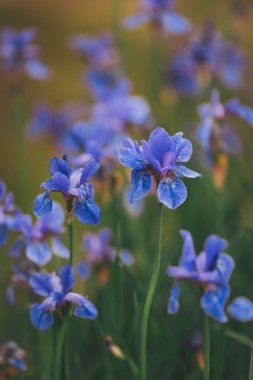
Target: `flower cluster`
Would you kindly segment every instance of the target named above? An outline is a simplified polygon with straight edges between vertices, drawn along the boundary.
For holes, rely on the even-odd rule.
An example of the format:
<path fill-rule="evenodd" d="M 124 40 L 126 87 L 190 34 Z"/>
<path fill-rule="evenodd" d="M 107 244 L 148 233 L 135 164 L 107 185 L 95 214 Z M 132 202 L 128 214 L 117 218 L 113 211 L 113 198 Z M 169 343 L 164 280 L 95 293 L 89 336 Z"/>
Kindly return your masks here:
<path fill-rule="evenodd" d="M 182 253 L 180 260 L 179 266 L 169 266 L 167 270 L 168 275 L 174 279 L 175 281 L 171 291 L 168 307 L 169 314 L 176 314 L 179 308 L 179 303 L 178 299 L 180 294 L 179 281 L 184 280 L 189 280 L 198 285 L 203 285 L 204 293 L 201 299 L 201 306 L 204 312 L 209 316 L 221 322 L 227 322 L 227 317 L 224 311 L 224 307 L 230 293 L 230 288 L 228 284 L 229 279 L 234 267 L 234 260 L 227 254 L 222 252 L 227 246 L 227 242 L 216 235 L 212 235 L 207 238 L 204 245 L 204 250 L 198 256 L 196 255 L 193 240 L 191 234 L 185 230 L 181 230 L 181 235 L 184 242 Z"/>
<path fill-rule="evenodd" d="M 123 141 L 119 153 L 119 160 L 121 164 L 132 169 L 131 176 L 131 187 L 127 195 L 128 199 L 131 203 L 140 199 L 146 196 L 152 187 L 152 178 L 154 178 L 157 186 L 157 195 L 159 201 L 169 208 L 174 209 L 181 205 L 187 199 L 187 190 L 180 177 L 184 177 L 193 178 L 200 177 L 200 174 L 187 168 L 183 163 L 188 162 L 192 154 L 192 143 L 187 139 L 183 138 L 183 133 L 179 132 L 172 136 L 162 128 L 156 128 L 150 135 L 148 141 L 142 140 L 141 145 L 138 145 L 137 141 L 128 138 Z"/>
<path fill-rule="evenodd" d="M 136 28 L 143 24 L 148 23 L 150 24 L 159 30 L 166 32 L 172 35 L 179 35 L 184 34 L 189 32 L 191 28 L 190 22 L 184 17 L 175 11 L 176 4 L 175 0 L 140 0 L 140 11 L 134 15 L 127 18 L 123 21 L 123 25 L 125 28 L 132 29 Z"/>
<path fill-rule="evenodd" d="M 56 312 L 61 316 L 65 306 L 69 304 L 74 304 L 75 306 L 74 315 L 81 318 L 95 319 L 97 315 L 97 311 L 94 305 L 85 297 L 77 293 L 71 291 L 75 282 L 71 267 L 68 264 L 60 269 L 59 276 L 54 272 L 52 274 L 38 273 L 31 276 L 29 280 L 30 285 L 36 294 L 45 297 L 44 301 L 40 303 L 31 304 L 30 314 L 31 320 L 33 325 L 40 330 L 43 331 L 47 330 L 54 323 L 53 313 Z"/>
<path fill-rule="evenodd" d="M 34 202 L 34 213 L 39 219 L 52 211 L 52 201 L 50 197 L 52 192 L 60 192 L 63 196 L 66 207 L 69 217 L 71 217 L 73 212 L 79 221 L 84 224 L 97 224 L 100 220 L 100 209 L 94 202 L 94 189 L 92 184 L 90 181 L 90 177 L 96 173 L 99 168 L 99 164 L 94 158 L 88 161 L 84 168 L 80 168 L 73 171 L 67 161 L 67 158 L 60 159 L 55 157 L 50 162 L 49 168 L 52 178 L 41 184 L 41 187 L 45 189 L 45 192 L 37 196 Z"/>
<path fill-rule="evenodd" d="M 14 72 L 23 71 L 30 77 L 34 79 L 41 80 L 48 78 L 51 72 L 49 68 L 42 63 L 39 58 L 39 47 L 33 43 L 37 33 L 36 29 L 31 27 L 18 32 L 10 28 L 4 28 L 0 33 L 0 64 L 6 72 Z"/>

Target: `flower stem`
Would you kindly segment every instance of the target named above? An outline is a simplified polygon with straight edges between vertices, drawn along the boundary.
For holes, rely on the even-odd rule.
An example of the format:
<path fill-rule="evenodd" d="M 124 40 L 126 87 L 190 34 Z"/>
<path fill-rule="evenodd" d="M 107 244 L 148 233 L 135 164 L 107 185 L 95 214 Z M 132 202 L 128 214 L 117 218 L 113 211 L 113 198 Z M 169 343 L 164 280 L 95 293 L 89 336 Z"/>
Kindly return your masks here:
<path fill-rule="evenodd" d="M 204 376 L 204 380 L 209 380 L 210 368 L 210 338 L 209 321 L 209 317 L 205 315 L 204 324 L 204 349 L 205 359 Z"/>
<path fill-rule="evenodd" d="M 69 259 L 69 263 L 72 267 L 73 263 L 73 220 L 71 219 L 68 223 L 69 239 L 69 252 L 70 254 Z"/>
<path fill-rule="evenodd" d="M 253 380 L 253 348 L 251 351 L 250 366 L 248 380 Z"/>
<path fill-rule="evenodd" d="M 160 267 L 161 257 L 161 243 L 162 237 L 163 215 L 163 205 L 161 205 L 160 214 L 160 218 L 158 230 L 158 237 L 157 248 L 153 271 L 148 291 L 144 307 L 141 328 L 140 351 L 140 380 L 146 380 L 146 376 L 147 370 L 146 366 L 147 346 L 147 333 L 149 316 L 152 302 L 155 290 L 157 285 Z"/>

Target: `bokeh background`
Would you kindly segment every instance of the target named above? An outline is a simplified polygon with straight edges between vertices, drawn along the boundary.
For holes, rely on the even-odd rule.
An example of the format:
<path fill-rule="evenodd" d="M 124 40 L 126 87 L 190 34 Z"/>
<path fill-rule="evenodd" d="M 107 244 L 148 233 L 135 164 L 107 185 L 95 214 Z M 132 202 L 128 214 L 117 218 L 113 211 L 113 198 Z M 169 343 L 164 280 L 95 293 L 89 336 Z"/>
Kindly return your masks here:
<path fill-rule="evenodd" d="M 133 0 L 75 0 L 71 2 L 63 1 L 0 0 L 0 28 L 7 25 L 20 29 L 29 26 L 36 26 L 39 30 L 37 41 L 42 47 L 41 57 L 53 70 L 53 78 L 43 83 L 24 78 L 23 114 L 19 121 L 19 131 L 12 128 L 10 78 L 0 71 L 0 113 L 1 117 L 0 162 L 0 175 L 14 194 L 16 202 L 25 213 L 32 213 L 33 201 L 38 192 L 40 183 L 48 176 L 48 165 L 50 158 L 58 153 L 52 143 L 44 138 L 34 141 L 27 140 L 25 131 L 34 104 L 44 99 L 56 109 L 68 101 L 82 101 L 84 105 L 90 103 L 90 94 L 82 84 L 81 75 L 84 65 L 67 47 L 66 41 L 69 36 L 78 33 L 96 34 L 104 30 L 112 30 L 116 36 L 117 46 L 122 56 L 122 64 L 127 75 L 134 83 L 134 93 L 143 96 L 149 101 L 156 123 L 166 128 L 170 133 L 181 131 L 188 137 L 193 139 L 194 151 L 191 167 L 203 174 L 203 180 L 187 181 L 189 198 L 177 211 L 165 210 L 161 274 L 152 310 L 149 334 L 149 353 L 150 379 L 197 380 L 203 378 L 199 363 L 202 355 L 191 346 L 192 337 L 202 329 L 203 316 L 199 306 L 199 291 L 189 284 L 183 285 L 181 313 L 172 317 L 167 314 L 167 303 L 171 282 L 165 273 L 168 263 L 176 263 L 180 253 L 182 244 L 178 233 L 179 229 L 189 229 L 192 233 L 199 252 L 207 235 L 217 233 L 229 241 L 228 253 L 234 258 L 236 265 L 231 281 L 232 297 L 241 294 L 253 299 L 253 130 L 242 122 L 237 122 L 236 127 L 242 141 L 243 150 L 239 158 L 229 160 L 229 174 L 223 189 L 216 190 L 209 172 L 201 163 L 198 144 L 194 140 L 194 131 L 198 122 L 197 104 L 209 99 L 210 91 L 206 90 L 197 99 L 181 98 L 162 86 L 166 79 L 162 76 L 167 60 L 177 49 L 181 38 L 169 38 L 159 42 L 155 60 L 151 49 L 157 42 L 148 26 L 132 31 L 124 30 L 119 27 L 120 19 L 134 12 L 137 2 Z M 158 210 L 156 201 L 152 197 L 146 201 L 144 213 L 134 221 L 123 206 L 119 222 L 122 232 L 122 245 L 134 254 L 136 262 L 131 274 L 135 280 L 124 276 L 124 321 L 115 321 L 111 319 L 113 284 L 101 287 L 93 280 L 86 284 L 78 283 L 79 290 L 85 290 L 99 307 L 100 321 L 107 333 L 114 336 L 118 344 L 130 352 L 138 361 L 138 330 L 134 324 L 142 309 L 146 286 L 149 281 L 155 249 Z M 248 105 L 253 105 L 253 54 L 252 29 L 253 5 L 251 1 L 207 1 L 194 0 L 185 2 L 181 0 L 178 8 L 195 25 L 201 26 L 206 20 L 212 20 L 225 36 L 234 40 L 239 44 L 247 59 L 247 69 L 245 85 L 241 91 L 228 91 L 219 86 L 223 100 L 237 96 Z M 8 306 L 5 301 L 6 286 L 10 277 L 10 260 L 7 256 L 8 246 L 1 249 L 0 280 L 0 341 L 15 339 L 27 352 L 28 372 L 17 377 L 21 379 L 40 379 L 44 353 L 47 349 L 48 333 L 42 334 L 32 327 L 29 317 L 29 299 L 23 291 L 18 292 L 16 306 Z M 74 379 L 131 379 L 131 373 L 126 363 L 108 354 L 94 323 L 75 320 L 71 328 L 71 359 Z M 232 321 L 224 326 L 211 322 L 211 378 L 217 380 L 229 380 L 247 379 L 250 351 L 224 334 L 228 328 L 252 337 L 252 323 L 242 325 Z M 122 203 L 121 197 L 106 201 L 99 193 L 97 199 L 102 208 L 102 225 L 114 229 L 115 225 L 112 214 L 113 202 Z M 75 249 L 78 253 L 81 234 L 86 230 L 96 230 L 81 226 L 75 221 Z M 159 85 L 152 89 L 150 82 L 153 76 L 160 77 Z M 121 325 L 122 336 L 118 337 L 116 325 Z"/>

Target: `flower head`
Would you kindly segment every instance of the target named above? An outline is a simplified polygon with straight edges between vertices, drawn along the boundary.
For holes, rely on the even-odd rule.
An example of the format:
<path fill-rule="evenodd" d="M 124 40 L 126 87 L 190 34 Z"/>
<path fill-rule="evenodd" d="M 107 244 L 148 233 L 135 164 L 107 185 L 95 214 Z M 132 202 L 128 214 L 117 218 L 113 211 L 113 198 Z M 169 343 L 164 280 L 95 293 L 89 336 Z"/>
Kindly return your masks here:
<path fill-rule="evenodd" d="M 231 317 L 236 320 L 240 322 L 248 322 L 253 320 L 253 302 L 247 298 L 245 297 L 240 296 L 240 297 L 235 298 L 228 307 L 228 312 Z"/>
<path fill-rule="evenodd" d="M 212 235 L 207 238 L 204 245 L 204 249 L 197 257 L 195 250 L 193 240 L 190 232 L 183 230 L 180 232 L 184 242 L 181 258 L 178 266 L 169 266 L 167 270 L 168 275 L 173 278 L 175 282 L 171 290 L 171 294 L 168 306 L 168 312 L 172 314 L 176 313 L 180 307 L 178 301 L 180 293 L 179 280 L 191 280 L 194 284 L 203 285 L 204 289 L 204 293 L 201 299 L 201 307 L 205 313 L 221 322 L 226 322 L 227 318 L 224 312 L 224 306 L 230 293 L 230 289 L 228 283 L 231 274 L 234 267 L 234 260 L 227 254 L 222 252 L 227 246 L 227 242 L 216 235 Z"/>
<path fill-rule="evenodd" d="M 34 79 L 40 80 L 44 80 L 49 76 L 51 72 L 49 68 L 42 63 L 39 58 L 39 47 L 33 44 L 33 40 L 35 39 L 37 32 L 35 28 L 27 28 L 19 32 L 16 31 L 10 28 L 4 28 L 0 33 L 0 63 L 3 67 L 3 69 L 9 72 L 19 71 L 21 70 L 25 72 L 28 76 Z"/>
<path fill-rule="evenodd" d="M 54 272 L 50 274 L 40 273 L 31 276 L 29 280 L 30 285 L 36 294 L 45 298 L 43 302 L 37 303 L 31 305 L 30 314 L 31 320 L 33 325 L 40 330 L 43 331 L 47 330 L 54 322 L 53 313 L 58 310 L 60 314 L 62 314 L 64 307 L 69 304 L 75 304 L 74 315 L 81 318 L 95 319 L 97 315 L 97 311 L 94 305 L 85 297 L 71 291 L 75 282 L 71 267 L 67 265 L 61 268 L 58 275 Z"/>
<path fill-rule="evenodd" d="M 4 245 L 7 241 L 7 235 L 9 230 L 16 230 L 17 228 L 17 220 L 19 213 L 19 209 L 15 206 L 12 193 L 7 193 L 5 184 L 1 179 L 0 181 L 0 246 Z"/>
<path fill-rule="evenodd" d="M 15 376 L 17 370 L 25 371 L 27 369 L 26 367 L 25 360 L 24 360 L 26 355 L 25 351 L 18 346 L 16 342 L 10 341 L 8 341 L 0 346 L 0 373 L 1 379 L 8 379 L 11 377 Z"/>
<path fill-rule="evenodd" d="M 49 246 L 46 240 L 50 239 L 52 252 L 59 257 L 68 259 L 69 253 L 68 249 L 64 246 L 59 237 L 61 235 L 66 231 L 63 226 L 64 220 L 64 213 L 62 207 L 56 202 L 52 202 L 52 212 L 37 220 L 33 225 L 31 215 L 20 215 L 18 223 L 22 235 L 18 237 L 18 238 L 10 250 L 10 255 L 15 258 L 19 257 L 25 252 L 27 259 L 39 266 L 42 266 L 48 263 L 52 259 L 52 254 Z"/>
<path fill-rule="evenodd" d="M 34 213 L 39 219 L 52 211 L 52 201 L 50 197 L 52 192 L 60 192 L 63 196 L 69 217 L 71 217 L 73 212 L 79 221 L 84 224 L 97 224 L 100 220 L 100 209 L 94 202 L 94 191 L 93 186 L 90 181 L 90 177 L 96 173 L 99 168 L 99 163 L 94 159 L 90 159 L 83 168 L 72 170 L 64 155 L 63 159 L 53 158 L 50 162 L 49 170 L 52 177 L 40 185 L 45 189 L 45 192 L 37 196 L 34 202 Z"/>
<path fill-rule="evenodd" d="M 159 201 L 169 208 L 175 209 L 183 203 L 187 197 L 187 190 L 180 177 L 186 177 L 191 178 L 200 177 L 200 174 L 185 167 L 183 163 L 188 162 L 192 153 L 192 143 L 187 139 L 183 138 L 183 133 L 179 132 L 171 137 L 163 128 L 156 128 L 150 135 L 148 141 L 143 140 L 139 146 L 137 141 L 127 138 L 122 144 L 119 153 L 119 160 L 121 164 L 132 169 L 131 176 L 131 187 L 127 195 L 128 199 L 130 203 L 138 200 L 146 196 L 152 187 L 152 176 L 155 180 L 157 185 L 157 194 Z"/>
<path fill-rule="evenodd" d="M 178 35 L 186 33 L 190 31 L 191 27 L 190 22 L 184 17 L 175 11 L 175 0 L 141 0 L 140 3 L 140 11 L 133 15 L 127 18 L 123 22 L 123 26 L 126 28 L 133 29 L 145 23 L 149 23 L 153 25 L 160 30 L 161 30 L 173 35 Z"/>

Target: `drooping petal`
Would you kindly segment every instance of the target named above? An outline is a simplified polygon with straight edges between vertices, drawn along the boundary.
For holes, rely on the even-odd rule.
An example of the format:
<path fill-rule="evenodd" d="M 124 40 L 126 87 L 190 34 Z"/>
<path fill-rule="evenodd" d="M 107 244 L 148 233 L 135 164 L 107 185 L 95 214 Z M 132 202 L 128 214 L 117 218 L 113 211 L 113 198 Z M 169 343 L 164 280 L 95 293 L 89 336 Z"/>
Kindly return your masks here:
<path fill-rule="evenodd" d="M 40 218 L 46 215 L 52 211 L 52 201 L 47 191 L 37 196 L 34 201 L 33 210 L 34 213 L 37 218 Z"/>
<path fill-rule="evenodd" d="M 228 307 L 228 312 L 231 317 L 241 322 L 245 322 L 252 321 L 253 319 L 253 302 L 248 299 L 249 298 L 243 297 L 236 297 Z"/>
<path fill-rule="evenodd" d="M 44 273 L 37 273 L 29 277 L 29 283 L 30 285 L 37 294 L 43 296 L 48 296 L 52 293 L 53 289 L 52 285 L 50 281 L 50 276 Z"/>
<path fill-rule="evenodd" d="M 182 138 L 176 149 L 176 161 L 179 162 L 187 162 L 189 161 L 192 154 L 192 145 L 189 139 Z"/>
<path fill-rule="evenodd" d="M 98 170 L 100 166 L 100 163 L 96 160 L 92 158 L 86 164 L 83 170 L 81 177 L 80 184 L 81 184 L 87 180 L 89 178 L 95 174 Z"/>
<path fill-rule="evenodd" d="M 200 123 L 198 126 L 196 134 L 197 139 L 200 144 L 203 148 L 207 150 L 210 148 L 211 140 L 211 134 L 213 126 L 214 123 L 212 118 L 204 118 Z"/>
<path fill-rule="evenodd" d="M 225 284 L 227 284 L 228 281 L 235 266 L 235 264 L 233 258 L 227 254 L 223 253 L 221 253 L 218 258 L 216 265 L 216 270 L 221 279 L 221 282 Z"/>
<path fill-rule="evenodd" d="M 180 260 L 180 266 L 182 266 L 187 269 L 187 270 L 192 271 L 196 270 L 196 266 L 195 263 L 196 259 L 196 255 L 193 241 L 192 236 L 190 232 L 185 230 L 180 230 L 180 234 L 184 242 L 182 253 Z"/>
<path fill-rule="evenodd" d="M 74 315 L 78 317 L 91 319 L 93 320 L 96 318 L 97 314 L 97 310 L 93 304 L 88 299 L 83 296 L 76 293 L 70 292 L 65 297 L 66 301 L 74 303 L 78 305 L 74 311 Z"/>
<path fill-rule="evenodd" d="M 69 257 L 69 250 L 62 242 L 60 238 L 56 237 L 55 237 L 53 238 L 52 239 L 52 245 L 51 245 L 53 253 L 57 256 L 63 258 L 68 259 Z"/>
<path fill-rule="evenodd" d="M 178 35 L 186 33 L 190 31 L 191 27 L 191 25 L 189 21 L 185 18 L 179 14 L 175 12 L 170 11 L 168 12 L 163 12 L 161 18 L 162 25 L 170 34 L 174 35 Z"/>
<path fill-rule="evenodd" d="M 174 282 L 174 283 L 170 291 L 170 296 L 167 310 L 169 314 L 176 314 L 178 311 L 180 307 L 179 300 L 180 292 L 180 288 L 178 282 Z"/>
<path fill-rule="evenodd" d="M 205 292 L 201 299 L 201 306 L 204 312 L 209 316 L 217 320 L 222 323 L 227 322 L 228 319 L 224 311 L 224 307 L 227 299 L 228 299 L 230 292 L 230 291 L 229 287 L 225 286 L 220 286 L 218 287 L 212 287 Z"/>
<path fill-rule="evenodd" d="M 171 151 L 172 147 L 172 140 L 168 133 L 164 128 L 158 127 L 150 134 L 148 141 L 148 147 L 150 154 L 154 156 L 159 162 L 163 167 L 164 160 L 168 153 Z"/>
<path fill-rule="evenodd" d="M 46 79 L 50 76 L 51 72 L 51 71 L 48 67 L 38 60 L 34 59 L 32 60 L 28 60 L 25 64 L 25 70 L 28 75 L 32 78 L 38 80 L 42 80 Z"/>
<path fill-rule="evenodd" d="M 66 293 L 73 288 L 75 281 L 72 269 L 70 265 L 66 265 L 62 267 L 59 272 L 60 274 L 62 285 L 63 292 Z"/>
<path fill-rule="evenodd" d="M 190 169 L 189 169 L 183 165 L 179 164 L 177 164 L 174 170 L 174 174 L 179 177 L 184 176 L 182 177 L 193 178 L 202 177 L 202 175 Z"/>
<path fill-rule="evenodd" d="M 225 104 L 226 113 L 227 112 L 228 112 L 235 116 L 239 117 L 245 121 L 251 126 L 253 126 L 253 110 L 252 108 L 241 104 L 239 100 L 237 99 L 231 99 L 230 101 Z"/>
<path fill-rule="evenodd" d="M 67 193 L 69 189 L 70 185 L 69 180 L 65 175 L 59 172 L 58 172 L 54 174 L 53 177 L 47 180 L 43 183 L 42 182 L 41 187 L 46 189 L 50 191 L 59 191 L 65 193 Z"/>
<path fill-rule="evenodd" d="M 228 246 L 227 241 L 223 239 L 216 235 L 210 235 L 206 240 L 204 246 L 204 251 L 206 255 L 206 270 L 209 270 L 213 263 L 217 258 L 219 254 L 224 249 Z"/>
<path fill-rule="evenodd" d="M 159 201 L 169 208 L 174 209 L 180 206 L 186 200 L 187 196 L 187 190 L 184 184 L 179 178 L 175 177 L 174 179 L 169 179 L 161 180 L 158 186 L 157 193 Z"/>
<path fill-rule="evenodd" d="M 56 157 L 55 157 L 51 159 L 49 166 L 49 168 L 51 176 L 52 176 L 56 173 L 59 172 L 66 176 L 68 178 L 69 178 L 71 173 L 71 169 L 68 163 L 65 159 L 60 159 Z"/>
<path fill-rule="evenodd" d="M 51 259 L 52 255 L 49 247 L 47 243 L 43 242 L 29 242 L 26 247 L 26 256 L 29 260 L 33 262 L 39 266 L 42 266 L 48 263 Z"/>
<path fill-rule="evenodd" d="M 148 193 L 151 187 L 152 183 L 152 179 L 150 174 L 142 170 L 133 169 L 131 173 L 131 187 L 129 191 L 128 191 L 126 195 L 130 203 L 132 203 L 146 196 Z"/>
<path fill-rule="evenodd" d="M 54 235 L 58 235 L 64 232 L 64 228 L 62 225 L 64 222 L 65 217 L 63 209 L 59 203 L 57 202 L 53 202 L 52 207 L 52 211 L 47 215 L 38 220 L 36 224 L 43 235 L 46 234 Z"/>
<path fill-rule="evenodd" d="M 122 264 L 126 266 L 131 266 L 133 265 L 135 260 L 134 259 L 133 255 L 129 253 L 129 252 L 125 250 L 121 250 L 119 254 L 120 259 Z"/>
<path fill-rule="evenodd" d="M 42 306 L 42 304 L 37 303 L 32 305 L 31 304 L 30 312 L 30 316 L 32 324 L 41 331 L 46 331 L 53 323 L 53 317 L 50 311 L 45 310 Z"/>
<path fill-rule="evenodd" d="M 177 266 L 168 266 L 167 270 L 167 274 L 171 277 L 177 280 L 184 279 L 192 279 L 193 274 L 192 273 L 192 272 L 187 269 L 183 267 Z"/>
<path fill-rule="evenodd" d="M 77 218 L 81 223 L 89 225 L 94 225 L 99 223 L 100 221 L 100 209 L 94 202 L 88 193 L 85 198 L 86 199 L 75 200 L 74 205 L 74 213 Z"/>

